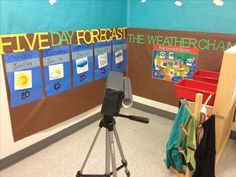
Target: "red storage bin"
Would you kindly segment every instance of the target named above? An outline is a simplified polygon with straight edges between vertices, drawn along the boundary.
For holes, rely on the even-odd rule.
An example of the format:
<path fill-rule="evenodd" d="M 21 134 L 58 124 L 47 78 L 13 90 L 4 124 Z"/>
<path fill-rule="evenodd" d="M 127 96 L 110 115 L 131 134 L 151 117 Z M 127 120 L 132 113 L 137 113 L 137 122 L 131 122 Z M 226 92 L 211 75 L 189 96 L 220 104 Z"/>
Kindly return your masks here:
<path fill-rule="evenodd" d="M 202 70 L 197 70 L 194 74 L 193 72 L 193 76 L 194 80 L 197 80 L 209 83 L 218 84 L 219 74 L 219 72 L 208 71 Z"/>
<path fill-rule="evenodd" d="M 176 88 L 176 94 L 179 99 L 185 98 L 190 101 L 195 101 L 195 97 L 197 93 L 202 93 L 203 95 L 203 102 L 204 104 L 206 100 L 211 93 L 212 97 L 211 98 L 207 104 L 212 106 L 214 104 L 215 96 L 217 88 L 217 85 L 200 81 L 196 80 L 191 80 L 185 79 L 175 84 Z"/>

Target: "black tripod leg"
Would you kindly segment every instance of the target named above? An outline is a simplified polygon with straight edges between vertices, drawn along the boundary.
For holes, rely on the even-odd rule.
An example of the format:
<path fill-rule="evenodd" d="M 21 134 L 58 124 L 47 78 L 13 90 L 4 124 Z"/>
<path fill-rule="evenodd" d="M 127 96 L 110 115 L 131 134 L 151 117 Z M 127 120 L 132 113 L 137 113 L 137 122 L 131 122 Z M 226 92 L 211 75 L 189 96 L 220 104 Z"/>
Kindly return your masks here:
<path fill-rule="evenodd" d="M 82 166 L 80 171 L 78 171 L 76 177 L 80 177 L 82 174 L 84 169 L 89 157 L 96 142 L 100 133 L 101 129 L 100 126 L 96 134 L 91 146 L 86 157 L 84 162 Z"/>
<path fill-rule="evenodd" d="M 127 165 L 127 160 L 125 158 L 123 150 L 121 144 L 117 130 L 115 126 L 113 127 L 114 129 L 114 133 L 115 137 L 118 147 L 121 157 L 122 161 L 122 165 L 123 164 L 125 168 L 125 172 L 127 177 L 130 177 L 130 171 L 129 171 L 127 166 L 128 164 Z"/>

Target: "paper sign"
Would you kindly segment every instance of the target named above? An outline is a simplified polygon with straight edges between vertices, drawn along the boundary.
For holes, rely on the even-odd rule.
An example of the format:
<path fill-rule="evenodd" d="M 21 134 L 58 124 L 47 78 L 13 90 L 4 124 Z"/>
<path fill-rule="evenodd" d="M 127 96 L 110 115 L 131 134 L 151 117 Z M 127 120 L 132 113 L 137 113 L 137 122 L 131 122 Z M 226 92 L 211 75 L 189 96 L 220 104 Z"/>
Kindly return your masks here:
<path fill-rule="evenodd" d="M 126 54 L 127 44 L 127 40 L 125 39 L 121 39 L 123 40 L 113 40 L 112 42 L 113 46 L 112 59 L 112 69 L 113 71 L 122 72 L 126 71 Z"/>
<path fill-rule="evenodd" d="M 108 73 L 111 69 L 111 42 L 98 42 L 94 44 L 95 62 L 95 80 L 100 80 L 98 79 L 106 78 L 108 75 Z"/>
<path fill-rule="evenodd" d="M 44 74 L 44 78 L 46 90 L 46 95 L 49 96 L 63 92 L 69 90 L 71 87 L 70 64 L 69 47 L 67 46 L 58 46 L 60 47 L 56 47 L 48 49 L 43 50 L 43 56 Z"/>
<path fill-rule="evenodd" d="M 39 57 L 39 51 L 35 50 L 31 51 L 14 53 L 5 54 L 4 59 L 7 77 L 8 85 L 10 93 L 10 104 L 12 108 L 18 106 L 32 102 L 40 99 L 43 98 L 42 74 L 41 71 Z"/>
<path fill-rule="evenodd" d="M 92 82 L 94 80 L 93 75 L 94 75 L 93 62 L 93 48 L 92 44 L 83 44 L 79 45 L 73 45 L 71 46 L 72 56 L 73 75 L 73 86 L 76 87 Z"/>
<path fill-rule="evenodd" d="M 123 60 L 123 52 L 124 51 L 120 50 L 116 52 L 115 53 L 115 63 L 117 64 L 122 62 Z"/>

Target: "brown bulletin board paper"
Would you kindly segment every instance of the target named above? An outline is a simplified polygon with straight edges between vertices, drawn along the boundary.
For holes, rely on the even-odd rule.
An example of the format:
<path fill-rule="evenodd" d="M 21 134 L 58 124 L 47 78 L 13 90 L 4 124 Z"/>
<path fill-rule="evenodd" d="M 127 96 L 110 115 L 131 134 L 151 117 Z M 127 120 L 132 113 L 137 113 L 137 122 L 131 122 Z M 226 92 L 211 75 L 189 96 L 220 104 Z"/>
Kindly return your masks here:
<path fill-rule="evenodd" d="M 129 28 L 127 32 L 128 39 L 127 58 L 127 75 L 131 78 L 133 91 L 133 94 L 139 96 L 160 102 L 176 106 L 178 106 L 179 99 L 176 96 L 176 89 L 174 83 L 152 78 L 151 76 L 152 64 L 151 60 L 153 51 L 153 44 L 162 45 L 177 46 L 195 48 L 199 48 L 199 51 L 197 63 L 197 69 L 204 70 L 215 71 L 219 72 L 220 70 L 223 54 L 226 49 L 236 44 L 236 34 L 206 33 L 198 32 L 176 31 L 161 30 L 155 29 L 151 29 Z M 154 37 L 155 40 L 151 40 L 151 37 Z"/>
<path fill-rule="evenodd" d="M 96 106 L 102 103 L 103 93 L 104 91 L 105 79 L 96 81 L 80 87 L 74 88 L 68 91 L 55 95 L 27 104 L 11 109 L 11 117 L 14 140 L 16 141 L 26 137 L 40 131 L 51 127 L 66 120 L 95 107 Z"/>

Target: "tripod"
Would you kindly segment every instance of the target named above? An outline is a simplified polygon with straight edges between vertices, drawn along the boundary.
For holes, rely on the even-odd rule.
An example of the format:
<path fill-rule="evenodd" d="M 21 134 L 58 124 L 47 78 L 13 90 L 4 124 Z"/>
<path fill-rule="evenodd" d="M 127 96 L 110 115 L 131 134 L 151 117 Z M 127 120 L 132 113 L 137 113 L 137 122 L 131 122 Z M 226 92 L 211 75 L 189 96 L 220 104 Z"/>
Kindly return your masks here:
<path fill-rule="evenodd" d="M 127 167 L 127 162 L 124 155 L 116 127 L 115 124 L 116 124 L 115 119 L 111 116 L 104 115 L 103 119 L 101 120 L 99 124 L 99 128 L 91 145 L 87 155 L 83 164 L 80 170 L 77 172 L 76 177 L 109 177 L 113 174 L 113 177 L 117 177 L 117 171 L 123 168 L 124 167 L 125 168 L 125 172 L 127 177 L 130 177 L 130 173 Z M 105 175 L 87 174 L 83 174 L 83 171 L 90 155 L 97 140 L 102 128 L 106 128 L 106 146 L 105 165 Z M 122 165 L 118 167 L 116 167 L 115 151 L 114 140 L 114 136 L 115 138 L 117 143 L 121 158 Z M 110 161 L 111 159 L 112 171 L 113 172 L 110 172 Z"/>

